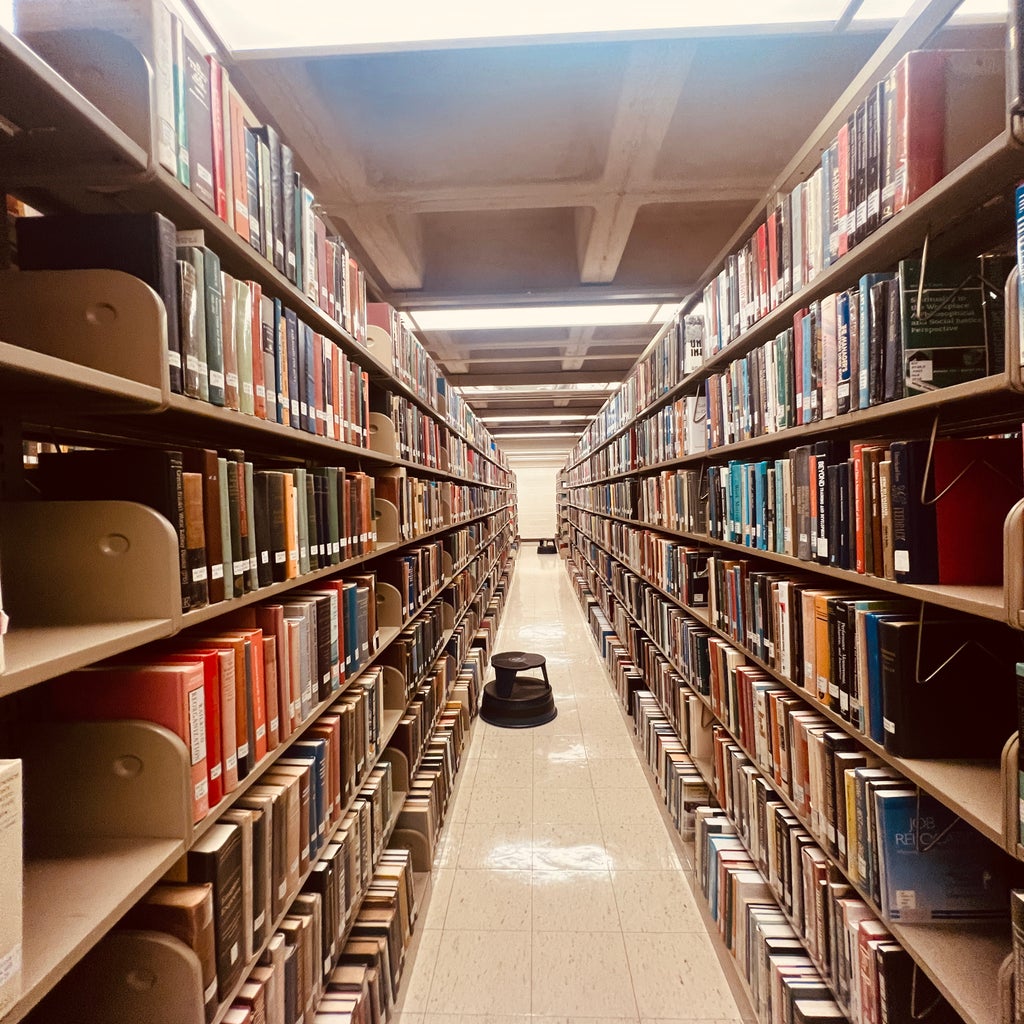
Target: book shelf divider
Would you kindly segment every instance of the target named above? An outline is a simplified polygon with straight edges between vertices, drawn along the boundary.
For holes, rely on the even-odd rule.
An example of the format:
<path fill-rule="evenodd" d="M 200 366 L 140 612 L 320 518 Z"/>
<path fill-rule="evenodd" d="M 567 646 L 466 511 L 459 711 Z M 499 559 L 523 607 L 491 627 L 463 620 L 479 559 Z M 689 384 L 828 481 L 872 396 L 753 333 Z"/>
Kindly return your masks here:
<path fill-rule="evenodd" d="M 1008 739 L 1003 749 L 1001 757 L 1001 777 L 1003 788 L 1003 846 L 1015 858 L 1024 860 L 1024 846 L 1020 841 L 1021 819 L 1021 804 L 1019 758 L 1020 732 L 1014 732 Z"/>
<path fill-rule="evenodd" d="M 170 632 L 178 629 L 181 616 L 178 541 L 172 526 L 158 512 L 132 501 L 71 501 L 8 502 L 0 505 L 0 558 L 4 567 L 4 600 L 13 630 L 22 625 L 61 625 L 111 621 L 168 620 Z"/>
<path fill-rule="evenodd" d="M 161 396 L 156 409 L 165 408 L 169 398 L 166 314 L 162 301 L 148 285 L 127 273 L 111 270 L 72 270 L 68 271 L 7 271 L 0 275 L 0 337 L 3 341 L 157 389 Z"/>
<path fill-rule="evenodd" d="M 104 722 L 48 722 L 27 729 L 24 737 L 25 801 L 29 855 L 42 837 L 48 841 L 40 852 L 52 855 L 51 840 L 59 847 L 60 837 L 131 837 L 168 838 L 187 843 L 192 834 L 192 800 L 189 790 L 190 768 L 186 747 L 179 737 L 162 726 L 146 721 L 123 720 Z M 61 794 L 55 806 L 54 794 Z"/>
<path fill-rule="evenodd" d="M 409 543 L 401 536 L 398 510 L 392 502 L 382 498 L 375 498 L 375 512 L 374 517 L 376 521 L 377 539 L 378 544 L 390 544 Z"/>
<path fill-rule="evenodd" d="M 1006 621 L 1014 629 L 1024 629 L 1024 498 L 1012 507 L 1005 520 L 1003 532 L 1003 558 L 1004 596 Z"/>
<path fill-rule="evenodd" d="M 370 443 L 370 450 L 390 457 L 399 458 L 399 452 L 396 428 L 390 417 L 383 413 L 371 412 L 369 425 Z"/>
<path fill-rule="evenodd" d="M 390 584 L 378 580 L 376 584 L 377 612 L 377 620 L 378 626 L 384 628 L 388 627 L 400 630 L 405 625 L 405 618 L 403 612 L 404 603 L 397 589 Z"/>
<path fill-rule="evenodd" d="M 391 710 L 401 710 L 405 708 L 407 699 L 406 694 L 407 685 L 404 677 L 399 669 L 391 665 L 383 665 L 384 684 L 383 699 L 385 709 Z"/>

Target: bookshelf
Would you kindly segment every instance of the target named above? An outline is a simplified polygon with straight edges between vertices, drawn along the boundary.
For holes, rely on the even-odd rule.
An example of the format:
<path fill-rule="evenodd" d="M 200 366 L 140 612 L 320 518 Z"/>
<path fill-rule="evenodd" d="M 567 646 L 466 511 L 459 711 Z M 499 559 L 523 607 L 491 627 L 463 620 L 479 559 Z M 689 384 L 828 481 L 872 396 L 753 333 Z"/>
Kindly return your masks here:
<path fill-rule="evenodd" d="M 734 703 L 756 699 L 741 691 L 722 663 L 723 685 L 732 703 L 720 706 L 703 690 L 685 637 L 711 637 L 755 672 L 750 678 L 785 694 L 786 707 L 855 740 L 859 752 L 934 799 L 994 845 L 1019 859 L 1018 743 L 1016 733 L 989 759 L 905 758 L 891 754 L 838 708 L 780 670 L 774 651 L 762 654 L 750 633 L 765 625 L 761 645 L 778 638 L 763 621 L 745 619 L 758 599 L 739 592 L 748 571 L 867 598 L 896 598 L 1019 630 L 1022 627 L 1024 504 L 1014 505 L 1002 524 L 1004 550 L 1002 581 L 974 585 L 911 584 L 822 562 L 820 549 L 808 561 L 743 535 L 724 534 L 710 520 L 708 491 L 711 467 L 789 458 L 792 449 L 822 441 L 844 444 L 869 438 L 961 438 L 1019 431 L 1024 416 L 1016 270 L 1005 285 L 1004 369 L 975 380 L 827 416 L 819 411 L 798 424 L 770 419 L 771 405 L 748 419 L 721 413 L 725 426 L 689 426 L 712 414 L 713 387 L 746 381 L 740 361 L 769 351 L 795 319 L 824 298 L 856 287 L 864 274 L 894 270 L 899 260 L 1013 248 L 1015 187 L 1024 176 L 1024 155 L 1007 127 L 993 137 L 972 140 L 973 151 L 891 218 L 834 257 L 790 293 L 781 288 L 753 313 L 725 289 L 734 281 L 735 262 L 759 228 L 814 173 L 839 129 L 909 50 L 924 48 L 958 4 L 939 0 L 917 2 L 807 140 L 679 307 L 675 319 L 654 338 L 618 392 L 609 398 L 565 463 L 569 572 L 606 654 L 608 672 L 643 740 L 639 698 L 634 705 L 630 687 L 652 697 L 669 725 L 651 727 L 646 742 L 660 730 L 688 751 L 691 739 L 703 752 L 689 752 L 695 771 L 724 807 L 755 866 L 760 866 L 757 838 L 746 833 L 755 799 L 735 779 L 754 778 L 823 850 L 831 877 L 852 888 L 967 1024 L 1007 1020 L 1007 957 L 1012 949 L 1008 923 L 904 924 L 886 919 L 878 898 L 830 851 L 817 809 L 805 812 L 759 748 L 740 734 L 751 727 Z M 686 601 L 682 550 L 735 569 L 737 596 L 719 594 L 715 614 L 704 600 Z M 828 963 L 818 965 L 844 1013 L 859 1010 L 842 1000 Z M 738 409 L 751 402 L 755 385 L 731 393 Z M 813 959 L 816 941 L 788 918 Z M 718 510 L 720 525 L 742 502 Z M 659 779 L 672 761 L 650 764 Z M 703 328 L 694 354 L 691 327 Z M 661 779 L 667 803 L 678 799 Z M 703 322 L 694 319 L 703 296 Z"/>
<path fill-rule="evenodd" d="M 413 766 L 392 743 L 434 673 L 443 673 L 449 685 L 422 738 L 426 745 L 451 701 L 465 659 L 490 641 L 510 571 L 516 500 L 503 456 L 470 409 L 434 373 L 435 391 L 428 394 L 402 364 L 397 339 L 375 328 L 363 344 L 158 164 L 151 70 L 133 47 L 107 32 L 73 36 L 63 76 L 17 38 L 0 29 L 0 75 L 6 83 L 0 114 L 15 127 L 0 154 L 4 190 L 44 212 L 160 212 L 180 229 L 200 229 L 227 274 L 255 281 L 368 374 L 370 409 L 364 446 L 176 395 L 170 386 L 166 310 L 154 290 L 117 270 L 5 271 L 0 289 L 0 560 L 11 629 L 4 638 L 5 669 L 0 674 L 0 744 L 25 754 L 27 799 L 22 995 L 1 1021 L 63 1019 L 87 997 L 93 1020 L 205 1021 L 198 959 L 185 945 L 164 935 L 122 931 L 117 923 L 344 695 L 356 692 L 362 678 L 378 671 L 384 706 L 376 752 L 360 773 L 348 810 L 376 765 L 392 765 L 391 815 L 380 833 L 382 850 L 398 827 Z M 192 822 L 188 752 L 182 740 L 163 727 L 142 722 L 39 723 L 42 685 L 59 675 L 170 637 L 324 580 L 377 570 L 386 560 L 429 541 L 444 541 L 443 570 L 403 613 L 397 591 L 377 580 L 378 645 L 335 693 L 314 702 L 286 739 L 259 760 L 244 779 L 198 822 Z M 23 440 L 37 437 L 80 445 L 205 446 L 222 450 L 240 448 L 265 467 L 340 466 L 374 475 L 398 468 L 433 488 L 439 498 L 428 529 L 402 520 L 401 510 L 380 498 L 372 509 L 372 549 L 225 600 L 182 612 L 177 537 L 169 522 L 149 507 L 126 501 L 39 501 L 23 468 Z M 402 458 L 392 397 L 400 396 L 428 418 L 439 448 L 432 457 Z M 430 615 L 442 626 L 416 677 L 405 678 L 388 661 L 404 630 L 416 628 Z M 153 982 L 150 988 L 124 980 L 134 967 Z M 222 1020 L 238 991 L 224 997 L 214 1019 Z M 363 890 L 351 904 L 346 936 L 360 908 Z M 89 63 L 104 67 L 102 82 L 90 77 Z M 343 816 L 318 844 L 321 854 Z"/>

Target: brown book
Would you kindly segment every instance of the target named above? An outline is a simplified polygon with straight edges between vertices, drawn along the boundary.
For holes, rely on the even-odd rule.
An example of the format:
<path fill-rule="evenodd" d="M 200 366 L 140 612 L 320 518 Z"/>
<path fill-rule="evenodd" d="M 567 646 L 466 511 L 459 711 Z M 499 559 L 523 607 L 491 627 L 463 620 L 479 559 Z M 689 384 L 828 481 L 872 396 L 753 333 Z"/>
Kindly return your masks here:
<path fill-rule="evenodd" d="M 200 962 L 205 1003 L 208 1008 L 217 1004 L 217 986 L 213 891 L 212 884 L 158 884 L 138 903 L 128 913 L 122 922 L 125 926 L 134 929 L 160 931 L 174 936 L 195 952 Z"/>
<path fill-rule="evenodd" d="M 284 907 L 288 906 L 299 891 L 300 863 L 303 847 L 308 860 L 308 833 L 306 824 L 308 820 L 308 805 L 305 809 L 307 818 L 303 819 L 299 780 L 297 775 L 278 771 L 275 765 L 261 777 L 261 786 L 266 785 L 281 786 L 284 791 L 284 833 L 286 844 L 286 861 Z M 277 887 L 281 885 L 281 876 L 275 876 Z M 275 903 L 277 896 L 277 889 L 275 887 Z"/>
<path fill-rule="evenodd" d="M 218 476 L 217 452 L 209 449 L 185 448 L 182 453 L 183 468 L 186 473 L 200 474 L 202 478 L 203 521 L 204 527 L 207 572 L 207 588 L 209 601 L 214 604 L 225 599 L 221 515 Z"/>
<path fill-rule="evenodd" d="M 287 894 L 289 860 L 288 839 L 288 795 L 285 785 L 262 782 L 254 786 L 237 802 L 237 806 L 261 812 L 269 839 L 269 861 L 267 872 L 269 879 L 267 928 L 282 915 L 287 907 Z"/>
<path fill-rule="evenodd" d="M 185 536 L 185 565 L 190 608 L 199 608 L 208 604 L 207 582 L 208 578 L 207 553 L 205 540 L 203 478 L 199 473 L 183 472 L 182 478 Z"/>
<path fill-rule="evenodd" d="M 238 411 L 240 407 L 240 395 L 235 320 L 236 307 L 235 300 L 234 278 L 221 271 L 222 330 L 225 388 L 225 407 Z"/>

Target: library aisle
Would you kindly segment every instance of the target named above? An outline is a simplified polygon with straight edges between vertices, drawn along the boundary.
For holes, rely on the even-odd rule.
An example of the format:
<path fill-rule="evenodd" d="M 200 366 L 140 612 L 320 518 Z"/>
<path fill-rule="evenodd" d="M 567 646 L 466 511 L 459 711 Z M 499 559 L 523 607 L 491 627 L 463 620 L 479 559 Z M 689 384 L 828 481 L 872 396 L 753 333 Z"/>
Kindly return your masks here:
<path fill-rule="evenodd" d="M 404 985 L 399 1024 L 514 1024 L 527 1018 L 561 1024 L 598 1018 L 604 1021 L 739 1021 L 740 1015 L 689 888 L 685 868 L 640 761 L 560 558 L 540 555 L 532 544 L 521 550 L 496 650 L 524 650 L 544 654 L 559 713 L 555 721 L 531 730 L 506 730 L 477 721 L 457 794 L 439 850 L 432 897 L 419 925 L 418 947 Z"/>

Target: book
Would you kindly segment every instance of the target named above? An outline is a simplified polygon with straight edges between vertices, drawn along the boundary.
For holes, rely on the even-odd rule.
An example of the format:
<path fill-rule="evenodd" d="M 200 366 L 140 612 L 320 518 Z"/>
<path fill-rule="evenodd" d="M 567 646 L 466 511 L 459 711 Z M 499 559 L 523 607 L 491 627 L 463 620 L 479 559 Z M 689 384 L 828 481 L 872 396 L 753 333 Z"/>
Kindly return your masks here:
<path fill-rule="evenodd" d="M 227 999 L 240 978 L 245 961 L 242 957 L 244 945 L 242 891 L 242 830 L 236 825 L 218 822 L 194 844 L 184 859 L 184 875 L 186 880 L 193 883 L 208 883 L 212 886 L 216 956 L 218 1002 Z M 171 878 L 181 878 L 182 869 L 181 865 L 170 872 Z"/>
<path fill-rule="evenodd" d="M 60 453 L 41 453 L 34 479 L 44 497 L 59 500 L 116 500 L 135 501 L 148 506 L 166 518 L 178 536 L 181 595 L 183 611 L 191 608 L 192 588 L 186 551 L 185 520 L 181 452 L 159 449 L 128 448 L 119 450 L 78 450 Z"/>
<path fill-rule="evenodd" d="M 905 923 L 958 920 L 1004 919 L 1009 912 L 1008 857 L 985 837 L 928 794 L 904 787 L 873 793 L 879 866 L 880 903 L 887 920 Z"/>
<path fill-rule="evenodd" d="M 920 260 L 901 260 L 898 269 L 903 356 L 902 376 L 907 395 L 920 394 L 1000 372 L 1004 369 L 1005 329 L 1003 290 L 1012 264 L 1009 257 L 980 256 L 974 259 L 929 259 L 922 286 Z"/>
<path fill-rule="evenodd" d="M 40 217 L 18 217 L 15 222 L 18 267 L 23 270 L 107 269 L 122 271 L 143 280 L 158 294 L 166 310 L 168 357 L 171 390 L 183 394 L 182 356 L 175 230 L 174 225 L 159 213 L 119 214 L 64 214 Z"/>
<path fill-rule="evenodd" d="M 213 117 L 210 76 L 210 67 L 196 40 L 191 36 L 189 29 L 184 30 L 184 53 L 186 64 L 186 96 L 189 173 L 189 186 L 194 195 L 212 210 L 217 211 L 214 177 Z"/>
<path fill-rule="evenodd" d="M 135 719 L 152 722 L 169 730 L 181 739 L 187 751 L 190 779 L 187 783 L 194 822 L 201 821 L 209 811 L 209 772 L 206 747 L 205 680 L 203 665 L 195 663 L 173 664 L 97 665 L 60 676 L 50 682 L 48 706 L 54 715 L 65 720 L 92 721 Z"/>
<path fill-rule="evenodd" d="M 199 960 L 208 1019 L 216 1009 L 217 983 L 213 888 L 210 884 L 174 884 L 160 883 L 149 891 L 124 917 L 123 923 L 127 928 L 165 932 L 181 941 L 193 951 Z"/>
<path fill-rule="evenodd" d="M 20 760 L 0 760 L 0 905 L 5 909 L 0 918 L 0 1014 L 6 1014 L 21 997 L 23 953 L 23 887 L 24 837 L 22 764 Z"/>

